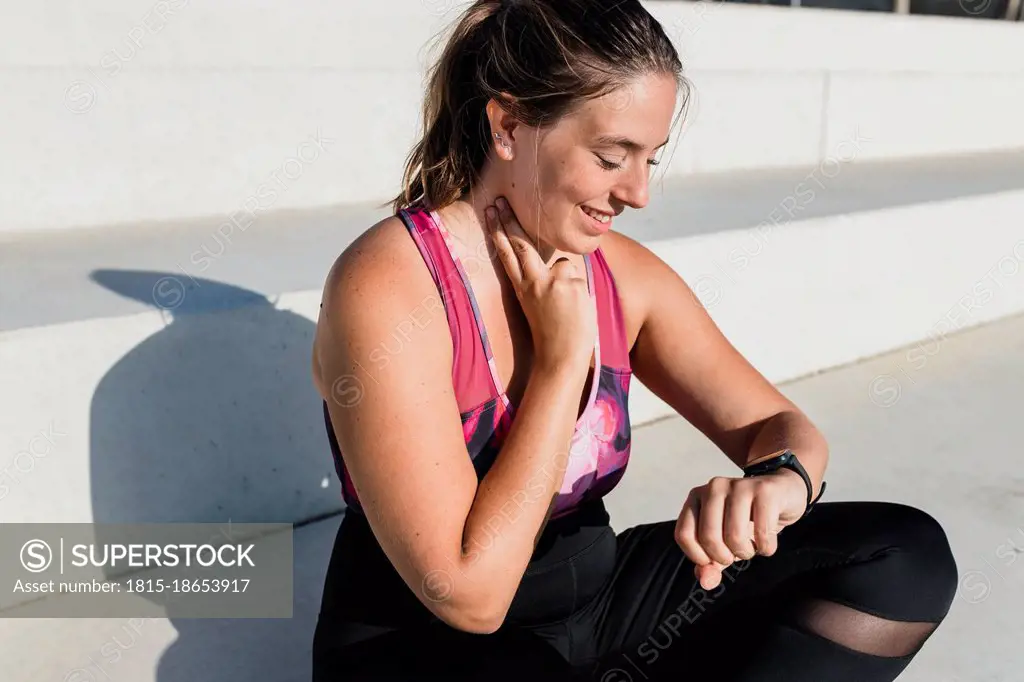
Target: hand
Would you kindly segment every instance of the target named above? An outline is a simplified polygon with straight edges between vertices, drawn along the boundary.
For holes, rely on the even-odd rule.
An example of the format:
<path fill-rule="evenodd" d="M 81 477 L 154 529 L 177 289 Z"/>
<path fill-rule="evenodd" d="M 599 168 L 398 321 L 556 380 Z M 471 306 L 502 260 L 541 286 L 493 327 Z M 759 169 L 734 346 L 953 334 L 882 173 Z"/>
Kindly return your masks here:
<path fill-rule="evenodd" d="M 675 531 L 676 540 L 686 555 L 695 565 L 695 575 L 705 590 L 715 589 L 721 581 L 722 572 L 737 559 L 746 560 L 758 555 L 772 556 L 777 548 L 777 533 L 803 516 L 806 505 L 806 486 L 798 474 L 786 468 L 772 474 L 750 478 L 714 477 L 706 484 L 692 489 L 678 518 Z"/>
<path fill-rule="evenodd" d="M 497 198 L 497 209 L 489 206 L 485 212 L 487 224 L 499 257 L 509 277 L 529 324 L 533 338 L 535 357 L 545 367 L 553 367 L 566 362 L 589 363 L 597 331 L 596 312 L 588 290 L 587 280 L 567 258 L 559 258 L 549 268 L 518 222 L 508 203 L 502 198 Z"/>

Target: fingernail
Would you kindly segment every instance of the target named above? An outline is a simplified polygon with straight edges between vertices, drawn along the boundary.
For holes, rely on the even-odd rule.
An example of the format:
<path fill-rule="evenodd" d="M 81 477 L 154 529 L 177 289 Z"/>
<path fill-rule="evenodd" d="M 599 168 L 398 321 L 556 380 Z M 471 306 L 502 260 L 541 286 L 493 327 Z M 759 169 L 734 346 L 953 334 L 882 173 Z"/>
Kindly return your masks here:
<path fill-rule="evenodd" d="M 496 203 L 497 203 L 500 208 L 503 209 L 507 208 L 507 203 L 504 198 L 498 198 Z"/>
<path fill-rule="evenodd" d="M 489 206 L 485 209 L 485 211 L 486 217 L 493 220 L 495 217 L 496 212 L 494 208 Z"/>

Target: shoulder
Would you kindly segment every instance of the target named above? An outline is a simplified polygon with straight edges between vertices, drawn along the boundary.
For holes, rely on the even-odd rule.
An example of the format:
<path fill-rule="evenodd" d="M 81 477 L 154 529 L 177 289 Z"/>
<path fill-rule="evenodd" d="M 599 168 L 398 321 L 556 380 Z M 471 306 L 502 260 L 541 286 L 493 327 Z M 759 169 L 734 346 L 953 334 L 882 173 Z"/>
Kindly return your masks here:
<path fill-rule="evenodd" d="M 601 251 L 616 275 L 616 279 L 631 282 L 651 274 L 648 270 L 652 267 L 658 268 L 666 266 L 663 261 L 645 245 L 622 233 L 611 231 L 606 234 L 601 245 Z"/>
<path fill-rule="evenodd" d="M 380 308 L 389 302 L 400 304 L 419 298 L 436 288 L 416 244 L 402 220 L 396 216 L 390 216 L 370 227 L 358 237 L 335 259 L 326 278 L 321 304 L 324 309 L 334 309 L 340 304 L 361 304 L 360 308 Z"/>
<path fill-rule="evenodd" d="M 344 294 L 361 285 L 382 286 L 388 280 L 387 273 L 396 274 L 402 271 L 407 272 L 414 263 L 423 263 L 415 244 L 403 222 L 398 216 L 389 216 L 370 227 L 362 233 L 337 256 L 328 273 L 324 291 L 325 297 L 332 294 Z"/>
<path fill-rule="evenodd" d="M 396 216 L 390 216 L 373 225 L 355 239 L 334 261 L 324 283 L 314 345 L 314 372 L 318 373 L 333 355 L 341 353 L 354 357 L 365 357 L 397 330 L 418 322 L 419 352 L 443 354 L 443 334 L 447 329 L 445 325 L 423 324 L 423 318 L 443 310 L 438 290 L 418 248 L 401 219 Z"/>
<path fill-rule="evenodd" d="M 603 237 L 600 249 L 614 280 L 623 314 L 629 344 L 632 346 L 651 308 L 653 296 L 657 295 L 670 280 L 678 277 L 671 267 L 645 245 L 621 233 L 610 231 Z"/>

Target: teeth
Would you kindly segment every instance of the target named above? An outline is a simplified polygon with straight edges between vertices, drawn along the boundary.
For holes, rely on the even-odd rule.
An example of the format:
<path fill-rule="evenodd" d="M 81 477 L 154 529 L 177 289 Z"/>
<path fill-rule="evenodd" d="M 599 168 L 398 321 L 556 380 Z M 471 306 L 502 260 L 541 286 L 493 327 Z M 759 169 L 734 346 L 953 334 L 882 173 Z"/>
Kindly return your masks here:
<path fill-rule="evenodd" d="M 607 223 L 611 221 L 611 216 L 596 213 L 590 210 L 583 206 L 583 211 L 600 222 Z"/>

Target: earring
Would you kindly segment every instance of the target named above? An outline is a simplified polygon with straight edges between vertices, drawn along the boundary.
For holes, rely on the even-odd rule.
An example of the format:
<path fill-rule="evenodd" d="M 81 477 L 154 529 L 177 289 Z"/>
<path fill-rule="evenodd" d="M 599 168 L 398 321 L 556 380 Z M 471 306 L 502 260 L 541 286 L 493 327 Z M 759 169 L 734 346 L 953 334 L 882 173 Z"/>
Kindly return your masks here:
<path fill-rule="evenodd" d="M 502 147 L 509 151 L 510 157 L 511 159 L 511 148 L 508 142 L 504 140 L 501 134 L 495 131 L 494 137 L 498 140 Z"/>

